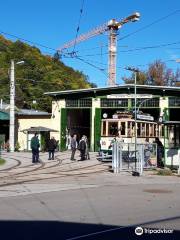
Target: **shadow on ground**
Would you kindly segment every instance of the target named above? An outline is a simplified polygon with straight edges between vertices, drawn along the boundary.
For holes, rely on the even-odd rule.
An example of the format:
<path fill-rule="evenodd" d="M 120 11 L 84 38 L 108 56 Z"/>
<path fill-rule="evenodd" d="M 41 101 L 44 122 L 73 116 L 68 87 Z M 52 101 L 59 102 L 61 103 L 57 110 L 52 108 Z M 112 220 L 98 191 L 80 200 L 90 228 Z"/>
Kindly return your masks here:
<path fill-rule="evenodd" d="M 85 240 L 83 239 L 92 240 L 104 240 L 135 239 L 165 239 L 169 240 L 169 239 L 173 240 L 180 239 L 180 231 L 174 231 L 173 234 L 142 234 L 141 236 L 137 236 L 135 233 L 136 226 L 130 227 L 104 225 L 79 223 L 68 222 L 52 221 L 0 221 L 0 239 L 5 240 L 47 240 L 45 239 L 52 240 Z"/>

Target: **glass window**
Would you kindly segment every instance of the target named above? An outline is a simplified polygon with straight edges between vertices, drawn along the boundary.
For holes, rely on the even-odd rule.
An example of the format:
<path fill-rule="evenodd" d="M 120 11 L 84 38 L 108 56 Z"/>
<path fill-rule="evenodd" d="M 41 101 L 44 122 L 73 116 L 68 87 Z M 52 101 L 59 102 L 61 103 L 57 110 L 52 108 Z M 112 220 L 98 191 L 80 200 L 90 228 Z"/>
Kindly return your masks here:
<path fill-rule="evenodd" d="M 131 137 L 132 135 L 132 122 L 128 122 L 128 128 L 127 133 L 128 137 Z"/>
<path fill-rule="evenodd" d="M 121 128 L 120 126 L 121 134 L 121 135 L 125 135 L 125 122 L 121 122 Z"/>
<path fill-rule="evenodd" d="M 114 136 L 118 135 L 118 122 L 109 122 L 108 125 L 108 135 L 110 136 Z"/>
<path fill-rule="evenodd" d="M 145 123 L 142 123 L 141 126 L 141 136 L 144 137 L 145 137 Z"/>
<path fill-rule="evenodd" d="M 137 135 L 138 137 L 142 135 L 140 135 L 141 133 L 141 128 L 140 123 L 137 123 Z"/>
<path fill-rule="evenodd" d="M 106 121 L 103 121 L 102 131 L 102 135 L 105 136 L 106 136 Z"/>
<path fill-rule="evenodd" d="M 146 137 L 149 137 L 149 124 L 147 122 L 146 127 Z"/>

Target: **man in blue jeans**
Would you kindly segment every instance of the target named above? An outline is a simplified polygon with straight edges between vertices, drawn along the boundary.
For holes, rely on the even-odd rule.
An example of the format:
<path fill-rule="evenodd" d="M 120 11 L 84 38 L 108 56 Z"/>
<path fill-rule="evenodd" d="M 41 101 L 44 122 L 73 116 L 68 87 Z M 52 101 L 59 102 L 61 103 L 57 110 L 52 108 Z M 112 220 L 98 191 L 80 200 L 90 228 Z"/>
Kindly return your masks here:
<path fill-rule="evenodd" d="M 32 136 L 31 142 L 32 156 L 32 163 L 38 163 L 39 161 L 39 146 L 40 148 L 39 140 L 36 132 L 33 138 Z"/>

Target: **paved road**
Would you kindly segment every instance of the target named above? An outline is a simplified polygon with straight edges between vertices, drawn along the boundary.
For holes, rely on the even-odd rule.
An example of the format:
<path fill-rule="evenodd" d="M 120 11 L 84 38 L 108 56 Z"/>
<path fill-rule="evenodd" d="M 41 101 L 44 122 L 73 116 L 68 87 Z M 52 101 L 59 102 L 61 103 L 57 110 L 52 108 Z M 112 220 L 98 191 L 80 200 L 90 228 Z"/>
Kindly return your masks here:
<path fill-rule="evenodd" d="M 177 230 L 176 234 L 161 234 L 161 239 L 176 239 L 180 229 L 180 178 L 176 176 L 170 176 L 166 177 L 153 175 L 149 173 L 141 177 L 132 177 L 129 173 L 119 174 L 114 174 L 108 171 L 108 166 L 99 164 L 95 158 L 95 153 L 90 161 L 70 163 L 69 158 L 69 152 L 58 155 L 58 159 L 64 159 L 59 166 L 57 160 L 50 163 L 46 160 L 47 155 L 42 153 L 41 157 L 42 161 L 46 163 L 43 168 L 35 172 L 31 172 L 25 175 L 20 173 L 39 166 L 30 166 L 30 153 L 19 153 L 4 155 L 8 163 L 3 168 L 13 166 L 15 162 L 12 158 L 19 159 L 22 164 L 14 169 L 7 171 L 4 170 L 0 172 L 0 210 L 0 229 L 2 234 L 6 234 L 6 239 L 30 239 L 71 239 L 77 236 L 85 236 L 77 239 L 119 239 L 120 236 L 129 236 L 129 240 L 138 237 L 134 233 L 134 225 L 146 227 Z M 159 237 L 158 234 L 146 234 L 142 235 L 148 237 Z M 14 183 L 9 185 L 3 185 L 3 183 Z M 17 184 L 19 179 L 24 182 Z M 99 234 L 91 235 L 94 232 L 99 232 Z M 108 232 L 107 229 L 117 229 Z M 13 175 L 19 173 L 18 177 Z M 53 171 L 56 176 L 54 179 Z"/>

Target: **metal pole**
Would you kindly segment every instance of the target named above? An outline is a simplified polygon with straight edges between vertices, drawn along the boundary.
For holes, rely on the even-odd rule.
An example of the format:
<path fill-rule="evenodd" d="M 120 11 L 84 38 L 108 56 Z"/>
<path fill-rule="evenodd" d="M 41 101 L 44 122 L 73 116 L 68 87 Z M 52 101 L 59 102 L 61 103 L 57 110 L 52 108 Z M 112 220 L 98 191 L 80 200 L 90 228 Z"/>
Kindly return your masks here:
<path fill-rule="evenodd" d="M 134 74 L 135 72 L 135 78 L 134 87 L 134 91 L 135 97 L 134 95 L 135 103 L 134 109 L 135 113 L 135 173 L 137 169 L 137 125 L 136 127 L 137 121 L 137 113 L 136 109 L 137 101 L 137 90 L 136 86 L 137 78 L 137 73 L 135 70 Z"/>
<path fill-rule="evenodd" d="M 9 140 L 10 152 L 14 152 L 14 142 L 15 138 L 14 140 L 15 124 L 15 81 L 14 64 L 14 60 L 11 60 L 10 75 L 10 121 L 9 136 Z"/>

